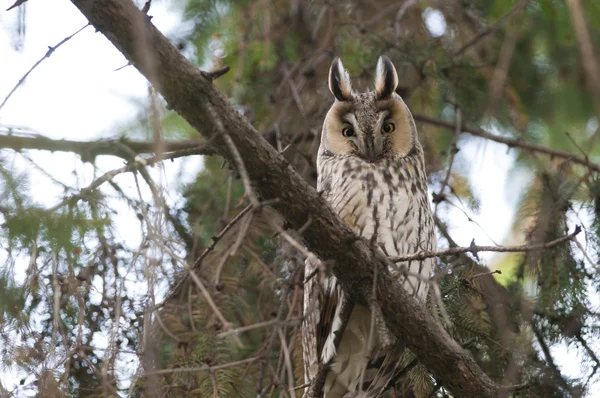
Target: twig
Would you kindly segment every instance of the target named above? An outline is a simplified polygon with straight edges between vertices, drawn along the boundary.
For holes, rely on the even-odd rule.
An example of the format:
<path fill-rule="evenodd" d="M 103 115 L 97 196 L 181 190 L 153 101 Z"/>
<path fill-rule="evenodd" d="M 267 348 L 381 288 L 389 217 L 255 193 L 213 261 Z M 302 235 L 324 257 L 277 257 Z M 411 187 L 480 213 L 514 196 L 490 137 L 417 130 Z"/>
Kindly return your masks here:
<path fill-rule="evenodd" d="M 16 0 L 14 4 L 13 2 L 13 5 L 6 9 L 5 11 L 10 11 L 10 10 L 20 6 L 26 2 L 28 0 Z"/>
<path fill-rule="evenodd" d="M 275 222 L 273 220 L 269 220 L 270 224 L 276 230 L 278 234 L 282 237 L 297 250 L 306 258 L 314 258 L 315 256 L 307 250 L 305 246 L 300 242 L 289 234 Z M 315 261 L 319 261 L 317 258 Z"/>
<path fill-rule="evenodd" d="M 297 87 L 292 78 L 291 73 L 284 66 L 283 71 L 284 77 L 284 81 L 288 83 L 294 101 L 301 115 L 304 119 L 306 116 L 306 112 L 304 107 Z M 279 130 L 276 126 L 276 134 Z M 275 122 L 275 126 L 279 125 Z M 280 151 L 279 146 L 278 149 Z"/>
<path fill-rule="evenodd" d="M 505 394 L 518 392 L 530 389 L 531 385 L 528 383 L 521 383 L 521 384 L 505 386 L 501 386 L 500 388 L 500 392 Z"/>
<path fill-rule="evenodd" d="M 197 332 L 197 328 L 196 328 L 194 319 L 193 314 L 193 306 L 192 302 L 193 294 L 193 286 L 194 285 L 190 284 L 188 290 L 188 299 L 187 303 L 188 311 L 188 315 L 191 327 L 193 332 Z"/>
<path fill-rule="evenodd" d="M 415 4 L 418 0 L 408 0 L 404 2 L 403 2 L 401 6 L 396 14 L 394 23 L 395 35 L 396 40 L 399 41 L 402 35 L 401 34 L 401 21 L 405 14 L 408 9 L 409 8 Z"/>
<path fill-rule="evenodd" d="M 223 66 L 223 67 L 216 69 L 215 70 L 206 72 L 207 71 L 201 71 L 202 75 L 207 79 L 211 81 L 213 81 L 227 73 L 230 69 L 230 67 L 228 66 Z"/>
<path fill-rule="evenodd" d="M 576 148 L 584 157 L 585 159 L 589 161 L 589 157 L 588 155 L 575 140 L 569 132 L 568 131 L 564 133 L 567 137 Z"/>
<path fill-rule="evenodd" d="M 576 336 L 577 341 L 579 342 L 586 351 L 595 364 L 594 368 L 593 373 L 595 373 L 600 365 L 600 360 L 593 350 L 591 348 L 587 342 L 582 336 L 580 331 L 579 331 Z"/>
<path fill-rule="evenodd" d="M 222 256 L 220 261 L 214 273 L 214 282 L 215 286 L 219 286 L 223 267 L 224 269 L 225 264 L 229 258 L 235 256 L 245 237 L 252 222 L 254 213 L 252 212 L 245 216 L 241 224 L 235 241 L 232 246 L 227 249 L 225 254 Z"/>
<path fill-rule="evenodd" d="M 581 227 L 577 225 L 573 233 L 545 243 L 529 245 L 507 246 L 480 246 L 474 245 L 467 247 L 456 247 L 434 252 L 424 251 L 407 255 L 390 257 L 391 262 L 412 261 L 414 260 L 419 261 L 429 258 L 466 253 L 474 253 L 486 251 L 495 252 L 527 252 L 547 249 L 561 244 L 566 242 L 573 241 L 574 237 L 581 232 Z"/>
<path fill-rule="evenodd" d="M 211 252 L 219 241 L 226 233 L 252 209 L 252 205 L 248 205 L 237 215 L 216 235 L 212 237 L 212 240 L 208 247 L 207 247 L 194 263 L 194 268 L 198 267 L 201 263 L 204 258 Z"/>
<path fill-rule="evenodd" d="M 513 57 L 514 51 L 519 35 L 519 31 L 520 27 L 519 22 L 521 18 L 523 8 L 514 7 L 518 9 L 511 18 L 511 26 L 506 30 L 506 34 L 501 47 L 498 61 L 494 70 L 489 86 L 489 92 L 487 108 L 485 114 L 492 115 L 497 107 L 507 79 L 510 66 Z"/>
<path fill-rule="evenodd" d="M 495 274 L 502 274 L 501 270 L 493 270 L 495 271 L 486 272 L 473 275 L 467 278 L 468 281 L 472 281 L 472 280 L 480 277 L 487 276 Z"/>
<path fill-rule="evenodd" d="M 591 162 L 580 156 L 564 151 L 550 148 L 537 144 L 526 142 L 519 139 L 507 138 L 490 133 L 480 128 L 474 127 L 475 128 L 462 125 L 462 131 L 470 134 L 476 136 L 496 142 L 504 144 L 511 148 L 516 147 L 537 152 L 546 154 L 550 156 L 560 158 L 585 166 L 594 171 L 600 172 L 600 164 Z M 455 126 L 454 123 L 441 120 L 418 114 L 413 114 L 414 120 L 437 126 L 454 130 Z"/>
<path fill-rule="evenodd" d="M 571 394 L 571 396 L 578 396 L 573 394 L 573 390 L 569 384 L 565 379 L 560 370 L 557 366 L 554 361 L 549 347 L 544 339 L 542 334 L 534 324 L 532 324 L 533 333 L 536 337 L 541 348 L 547 363 L 547 365 L 554 374 L 558 380 L 557 381 L 559 385 Z"/>
<path fill-rule="evenodd" d="M 212 107 L 213 106 L 208 105 L 207 110 L 212 119 L 217 131 L 223 138 L 228 148 L 237 168 L 245 188 L 246 193 L 254 210 L 258 210 L 260 207 L 259 201 L 252 187 L 248 173 L 243 160 L 237 147 L 225 129 L 220 119 Z"/>
<path fill-rule="evenodd" d="M 216 245 L 231 228 L 236 224 L 252 209 L 252 205 L 248 205 L 223 228 L 220 233 L 212 237 L 212 241 L 193 264 L 192 269 L 195 269 L 199 267 L 206 256 L 214 249 Z M 161 307 L 175 296 L 178 293 L 179 287 L 187 280 L 188 276 L 186 273 L 174 287 L 170 289 L 171 293 L 164 299 L 162 303 L 151 308 L 153 309 L 157 309 Z M 279 199 L 275 198 L 275 199 L 265 201 L 260 204 L 260 206 L 267 206 L 275 204 L 279 202 Z"/>
<path fill-rule="evenodd" d="M 279 328 L 278 331 L 282 349 L 284 354 L 284 358 L 285 364 L 287 370 L 288 378 L 288 384 L 289 388 L 288 390 L 292 398 L 296 398 L 294 387 L 295 382 L 290 352 L 286 342 L 285 335 L 282 328 Z"/>
<path fill-rule="evenodd" d="M 151 5 L 152 0 L 147 0 L 142 9 L 142 13 L 143 11 L 146 15 L 149 12 Z"/>
<path fill-rule="evenodd" d="M 255 210 L 261 207 L 252 187 L 248 173 L 241 156 L 235 144 L 229 135 L 221 128 L 223 137 L 226 143 L 230 150 L 245 188 L 247 195 L 250 201 L 252 206 Z"/>
<path fill-rule="evenodd" d="M 168 329 L 162 320 L 160 316 L 160 312 L 158 310 L 155 314 L 157 320 L 159 325 L 164 332 L 176 342 L 178 343 L 182 340 L 175 335 L 170 331 Z"/>
<path fill-rule="evenodd" d="M 600 271 L 600 266 L 599 264 L 592 261 L 587 252 L 581 243 L 575 238 L 573 238 L 574 243 L 576 244 L 581 251 L 585 259 L 589 262 L 592 267 L 596 268 L 597 271 Z"/>
<path fill-rule="evenodd" d="M 571 21 L 576 34 L 584 70 L 586 74 L 589 90 L 591 95 L 594 100 L 596 108 L 597 116 L 600 117 L 600 71 L 594 51 L 594 46 L 590 35 L 582 6 L 580 0 L 567 0 L 566 2 L 570 12 Z"/>
<path fill-rule="evenodd" d="M 58 204 L 48 209 L 48 213 L 55 211 L 69 203 L 72 203 L 85 197 L 104 183 L 111 180 L 116 176 L 123 173 L 133 171 L 146 166 L 150 166 L 160 161 L 168 159 L 173 159 L 186 156 L 197 153 L 203 153 L 203 146 L 197 146 L 199 147 L 176 151 L 147 159 L 143 159 L 136 157 L 136 160 L 120 168 L 108 172 L 99 177 L 91 183 L 88 187 L 81 189 L 79 193 L 65 198 Z"/>
<path fill-rule="evenodd" d="M 161 242 L 157 242 L 171 257 L 183 265 L 187 273 L 192 279 L 219 320 L 222 324 L 225 330 L 231 330 L 231 324 L 225 317 L 212 298 L 208 289 L 199 277 L 190 266 L 187 261 L 181 259 L 167 246 Z M 234 341 L 236 342 L 239 348 L 243 348 L 243 344 L 237 336 L 233 336 Z M 147 310 L 151 311 L 155 306 Z"/>
<path fill-rule="evenodd" d="M 53 47 L 49 46 L 47 51 L 44 56 L 37 61 L 21 78 L 5 98 L 3 102 L 0 105 L 0 111 L 10 98 L 19 87 L 32 72 L 36 68 L 46 59 L 50 57 L 55 50 L 68 41 L 88 26 L 90 26 L 90 22 L 69 36 L 66 37 Z"/>
<path fill-rule="evenodd" d="M 434 216 L 437 214 L 438 204 L 443 200 L 445 196 L 444 191 L 448 185 L 456 153 L 459 151 L 457 145 L 458 138 L 461 132 L 462 120 L 462 114 L 460 108 L 456 106 L 456 112 L 455 131 L 450 149 L 450 154 L 448 167 L 446 171 L 446 175 L 442 183 L 442 185 L 437 195 L 434 195 L 433 201 L 435 204 Z"/>
<path fill-rule="evenodd" d="M 255 323 L 250 325 L 248 325 L 217 334 L 216 337 L 221 338 L 229 336 L 229 335 L 241 333 L 252 330 L 269 326 L 278 325 L 296 325 L 300 323 L 300 320 L 294 321 L 295 320 L 287 321 L 282 321 L 275 319 L 273 320 Z"/>
<path fill-rule="evenodd" d="M 477 43 L 486 36 L 498 30 L 501 26 L 504 21 L 509 18 L 512 14 L 526 6 L 529 0 L 522 0 L 494 23 L 490 25 L 481 31 L 474 37 L 466 43 L 453 54 L 455 57 L 461 54 L 469 48 Z"/>
<path fill-rule="evenodd" d="M 210 366 L 206 365 L 201 367 L 192 367 L 169 369 L 164 369 L 146 372 L 141 376 L 143 377 L 155 375 L 161 375 L 174 373 L 193 372 L 206 372 L 220 370 L 229 368 L 248 364 L 256 361 L 262 358 L 257 357 L 251 357 L 246 359 L 245 359 L 224 364 L 220 365 Z"/>

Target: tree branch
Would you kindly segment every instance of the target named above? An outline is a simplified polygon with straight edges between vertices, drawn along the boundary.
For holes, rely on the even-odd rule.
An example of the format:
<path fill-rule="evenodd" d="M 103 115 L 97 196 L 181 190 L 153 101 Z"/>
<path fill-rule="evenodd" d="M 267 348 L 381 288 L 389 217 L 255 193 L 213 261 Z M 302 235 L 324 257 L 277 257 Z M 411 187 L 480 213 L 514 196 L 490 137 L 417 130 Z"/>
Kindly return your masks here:
<path fill-rule="evenodd" d="M 2 109 L 14 93 L 21 85 L 25 80 L 43 61 L 51 56 L 54 52 L 54 51 L 67 42 L 79 33 L 90 24 L 85 25 L 72 34 L 66 37 L 54 46 L 48 46 L 48 49 L 44 56 L 41 57 L 21 78 L 16 84 L 3 101 L 0 105 L 0 110 Z M 25 1 L 17 2 L 15 4 L 6 10 L 7 11 L 23 3 Z"/>
<path fill-rule="evenodd" d="M 98 30 L 102 32 L 146 78 L 150 80 L 172 108 L 207 138 L 215 136 L 214 147 L 218 153 L 233 162 L 229 148 L 218 133 L 218 125 L 211 115 L 212 109 L 243 157 L 248 176 L 262 200 L 280 198 L 281 202 L 273 206 L 298 230 L 312 217 L 312 225 L 302 233 L 308 248 L 324 259 L 335 259 L 331 270 L 346 292 L 351 292 L 358 302 L 369 303 L 374 276 L 373 267 L 377 267 L 377 299 L 388 327 L 397 337 L 403 339 L 423 364 L 457 396 L 496 397 L 500 389 L 481 369 L 470 355 L 449 336 L 419 302 L 409 296 L 399 283 L 387 270 L 388 259 L 380 251 L 373 251 L 366 240 L 357 238 L 318 194 L 249 123 L 193 64 L 188 61 L 151 23 L 148 19 L 130 0 L 71 0 Z"/>
<path fill-rule="evenodd" d="M 466 253 L 489 252 L 526 252 L 544 250 L 573 240 L 575 236 L 581 232 L 581 227 L 577 225 L 573 233 L 548 242 L 538 244 L 511 246 L 480 246 L 474 245 L 467 247 L 455 247 L 439 251 L 431 252 L 425 251 L 406 255 L 390 257 L 391 262 L 410 261 L 421 261 L 427 258 L 436 257 Z"/>
<path fill-rule="evenodd" d="M 588 85 L 588 90 L 594 101 L 598 117 L 600 117 L 600 71 L 594 50 L 594 45 L 588 29 L 584 11 L 580 0 L 567 0 L 566 3 L 569 9 L 572 24 L 576 34 L 579 45 L 583 67 L 585 71 Z"/>
<path fill-rule="evenodd" d="M 126 139 L 120 139 L 89 141 L 57 140 L 38 135 L 25 136 L 12 134 L 13 129 L 8 128 L 8 134 L 0 134 L 0 149 L 11 149 L 17 151 L 24 149 L 29 149 L 68 152 L 76 153 L 81 156 L 84 161 L 91 161 L 95 156 L 102 155 L 110 155 L 128 159 L 132 156 L 124 152 L 123 147 L 126 147 L 137 154 L 148 153 L 154 153 L 156 150 L 156 143 L 148 141 L 137 141 Z M 167 152 L 202 148 L 202 154 L 207 155 L 211 155 L 215 152 L 201 140 L 180 140 L 176 141 L 163 141 L 163 150 Z M 0 127 L 0 132 L 6 128 Z"/>
<path fill-rule="evenodd" d="M 529 0 L 521 0 L 512 8 L 495 22 L 482 30 L 460 48 L 453 53 L 455 57 L 460 55 L 464 52 L 469 48 L 476 44 L 485 37 L 490 34 L 496 32 L 509 17 L 516 12 L 524 8 L 529 2 Z"/>
<path fill-rule="evenodd" d="M 53 212 L 70 203 L 73 203 L 87 196 L 103 184 L 111 180 L 118 175 L 123 173 L 135 171 L 147 166 L 151 166 L 157 163 L 168 159 L 172 159 L 204 153 L 202 145 L 194 147 L 196 148 L 183 149 L 145 159 L 138 158 L 122 167 L 105 173 L 96 179 L 88 186 L 80 190 L 79 193 L 66 197 L 60 202 L 48 210 L 49 212 Z"/>
<path fill-rule="evenodd" d="M 463 124 L 462 131 L 470 134 L 476 136 L 500 143 L 504 144 L 511 148 L 516 147 L 531 151 L 542 153 L 550 156 L 564 159 L 568 161 L 582 165 L 596 172 L 600 172 L 600 164 L 591 162 L 585 158 L 565 151 L 550 148 L 537 144 L 531 143 L 518 139 L 509 138 L 496 135 L 477 127 L 468 127 Z M 432 125 L 449 129 L 455 129 L 455 123 L 433 118 L 425 115 L 413 114 L 415 120 Z"/>

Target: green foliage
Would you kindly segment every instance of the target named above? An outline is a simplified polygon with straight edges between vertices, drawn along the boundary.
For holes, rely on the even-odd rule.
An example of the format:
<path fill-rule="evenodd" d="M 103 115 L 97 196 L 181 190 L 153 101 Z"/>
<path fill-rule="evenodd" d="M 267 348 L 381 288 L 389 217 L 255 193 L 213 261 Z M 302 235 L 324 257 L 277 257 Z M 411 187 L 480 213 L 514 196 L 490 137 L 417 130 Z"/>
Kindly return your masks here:
<path fill-rule="evenodd" d="M 6 265 L 0 268 L 0 350 L 4 364 L 34 375 L 40 386 L 30 387 L 59 396 L 108 396 L 127 385 L 125 371 L 139 366 L 139 378 L 133 378 L 133 396 L 287 396 L 290 386 L 303 385 L 301 330 L 303 299 L 303 255 L 286 241 L 277 226 L 285 225 L 270 207 L 248 213 L 232 223 L 248 204 L 244 186 L 231 166 L 218 157 L 205 157 L 203 170 L 180 192 L 185 204 L 175 203 L 158 188 L 150 196 L 126 194 L 116 179 L 51 211 L 32 201 L 30 176 L 11 167 L 14 154 L 0 156 L 0 242 L 7 254 Z M 599 162 L 600 154 L 595 108 L 567 3 L 560 0 L 532 1 L 485 35 L 480 34 L 520 3 L 506 0 L 457 2 L 415 2 L 401 13 L 402 4 L 395 1 L 368 2 L 187 0 L 180 4 L 192 29 L 183 42 L 203 70 L 228 65 L 231 71 L 213 82 L 309 182 L 315 183 L 315 153 L 324 116 L 333 100 L 324 83 L 332 57 L 341 55 L 357 89 L 370 89 L 377 56 L 385 53 L 394 61 L 400 76 L 399 90 L 413 112 L 454 122 L 459 108 L 464 123 Z M 451 336 L 472 354 L 484 371 L 498 383 L 529 383 L 529 389 L 517 396 L 546 397 L 579 396 L 597 380 L 598 358 L 593 349 L 598 342 L 600 317 L 592 296 L 600 293 L 600 181 L 597 173 L 571 162 L 517 148 L 513 176 L 525 173 L 531 177 L 517 204 L 518 212 L 509 241 L 534 245 L 557 239 L 581 224 L 585 232 L 577 237 L 585 252 L 573 241 L 543 250 L 505 256 L 500 264 L 504 275 L 493 277 L 479 259 L 471 254 L 443 257 L 436 278 L 441 297 L 432 294 L 427 305 Z M 440 192 L 452 151 L 454 134 L 424 124 L 419 125 L 442 238 L 440 246 L 454 244 L 445 224 L 452 204 L 458 203 L 467 215 L 479 212 L 481 203 L 468 176 L 471 166 L 460 150 L 444 191 Z M 169 138 L 196 138 L 198 133 L 160 101 L 158 115 L 140 112 L 140 117 L 121 126 L 121 136 L 153 138 L 153 117 L 161 118 L 161 134 Z M 448 396 L 441 380 L 437 380 L 419 363 L 397 381 L 397 396 Z M 589 372 L 576 379 L 566 378 L 555 363 L 551 348 L 566 343 L 589 365 Z M 138 248 L 130 248 L 116 228 L 116 206 L 124 205 L 139 218 L 142 240 Z M 600 2 L 583 3 L 593 43 L 600 42 Z M 429 32 L 424 15 L 435 9 L 443 14 L 446 31 L 439 37 Z M 147 175 L 138 171 L 134 190 L 152 187 Z M 471 144 L 471 137 L 460 135 L 458 149 Z M 506 79 L 496 93 L 493 85 L 504 72 Z M 499 70 L 507 53 L 511 53 L 507 70 Z M 16 279 L 16 267 L 25 269 L 23 280 Z M 65 187 L 65 196 L 80 190 Z M 198 280 L 186 276 L 190 267 Z M 406 353 L 405 366 L 414 359 Z M 475 37 L 478 41 L 461 51 Z"/>

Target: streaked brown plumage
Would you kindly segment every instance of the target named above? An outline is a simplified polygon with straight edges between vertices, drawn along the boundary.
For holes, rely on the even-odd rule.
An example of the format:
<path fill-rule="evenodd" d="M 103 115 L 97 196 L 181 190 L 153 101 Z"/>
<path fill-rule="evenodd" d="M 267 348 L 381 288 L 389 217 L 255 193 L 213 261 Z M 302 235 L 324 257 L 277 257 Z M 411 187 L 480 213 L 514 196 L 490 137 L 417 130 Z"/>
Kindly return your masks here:
<path fill-rule="evenodd" d="M 336 100 L 325 118 L 317 161 L 318 177 L 318 189 L 343 220 L 359 235 L 373 242 L 387 255 L 394 256 L 425 250 L 435 250 L 436 244 L 432 217 L 428 198 L 423 154 L 412 115 L 399 95 L 395 93 L 398 82 L 396 70 L 388 57 L 380 57 L 377 67 L 374 92 L 353 93 L 350 78 L 339 59 L 333 60 L 329 77 L 329 87 Z M 341 289 L 332 275 L 311 278 L 305 282 L 303 339 L 306 382 L 310 382 L 315 375 L 319 364 L 327 365 L 328 369 L 324 390 L 325 398 L 359 397 L 370 398 L 379 396 L 397 371 L 398 362 L 402 352 L 402 344 L 393 339 L 381 320 L 371 314 L 370 309 L 360 304 L 354 305 Z M 399 263 L 389 271 L 399 278 L 406 290 L 422 301 L 427 297 L 429 279 L 434 263 L 433 258 L 418 262 Z M 335 337 L 341 328 L 340 315 L 344 311 L 353 311 L 340 339 Z M 307 260 L 305 275 L 315 275 L 316 263 Z"/>

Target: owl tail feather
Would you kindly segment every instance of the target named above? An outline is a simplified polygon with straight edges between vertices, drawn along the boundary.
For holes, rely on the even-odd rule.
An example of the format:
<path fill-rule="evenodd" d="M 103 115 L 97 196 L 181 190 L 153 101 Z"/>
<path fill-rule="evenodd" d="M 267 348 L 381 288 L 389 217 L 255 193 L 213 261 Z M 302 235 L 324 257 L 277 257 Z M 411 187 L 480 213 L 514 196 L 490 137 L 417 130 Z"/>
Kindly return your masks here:
<path fill-rule="evenodd" d="M 359 392 L 355 397 L 358 398 L 375 398 L 380 397 L 387 388 L 393 378 L 397 373 L 398 366 L 400 365 L 400 360 L 405 349 L 406 345 L 402 342 L 396 341 L 390 351 L 386 355 L 382 363 L 374 377 L 370 383 L 366 391 Z"/>

